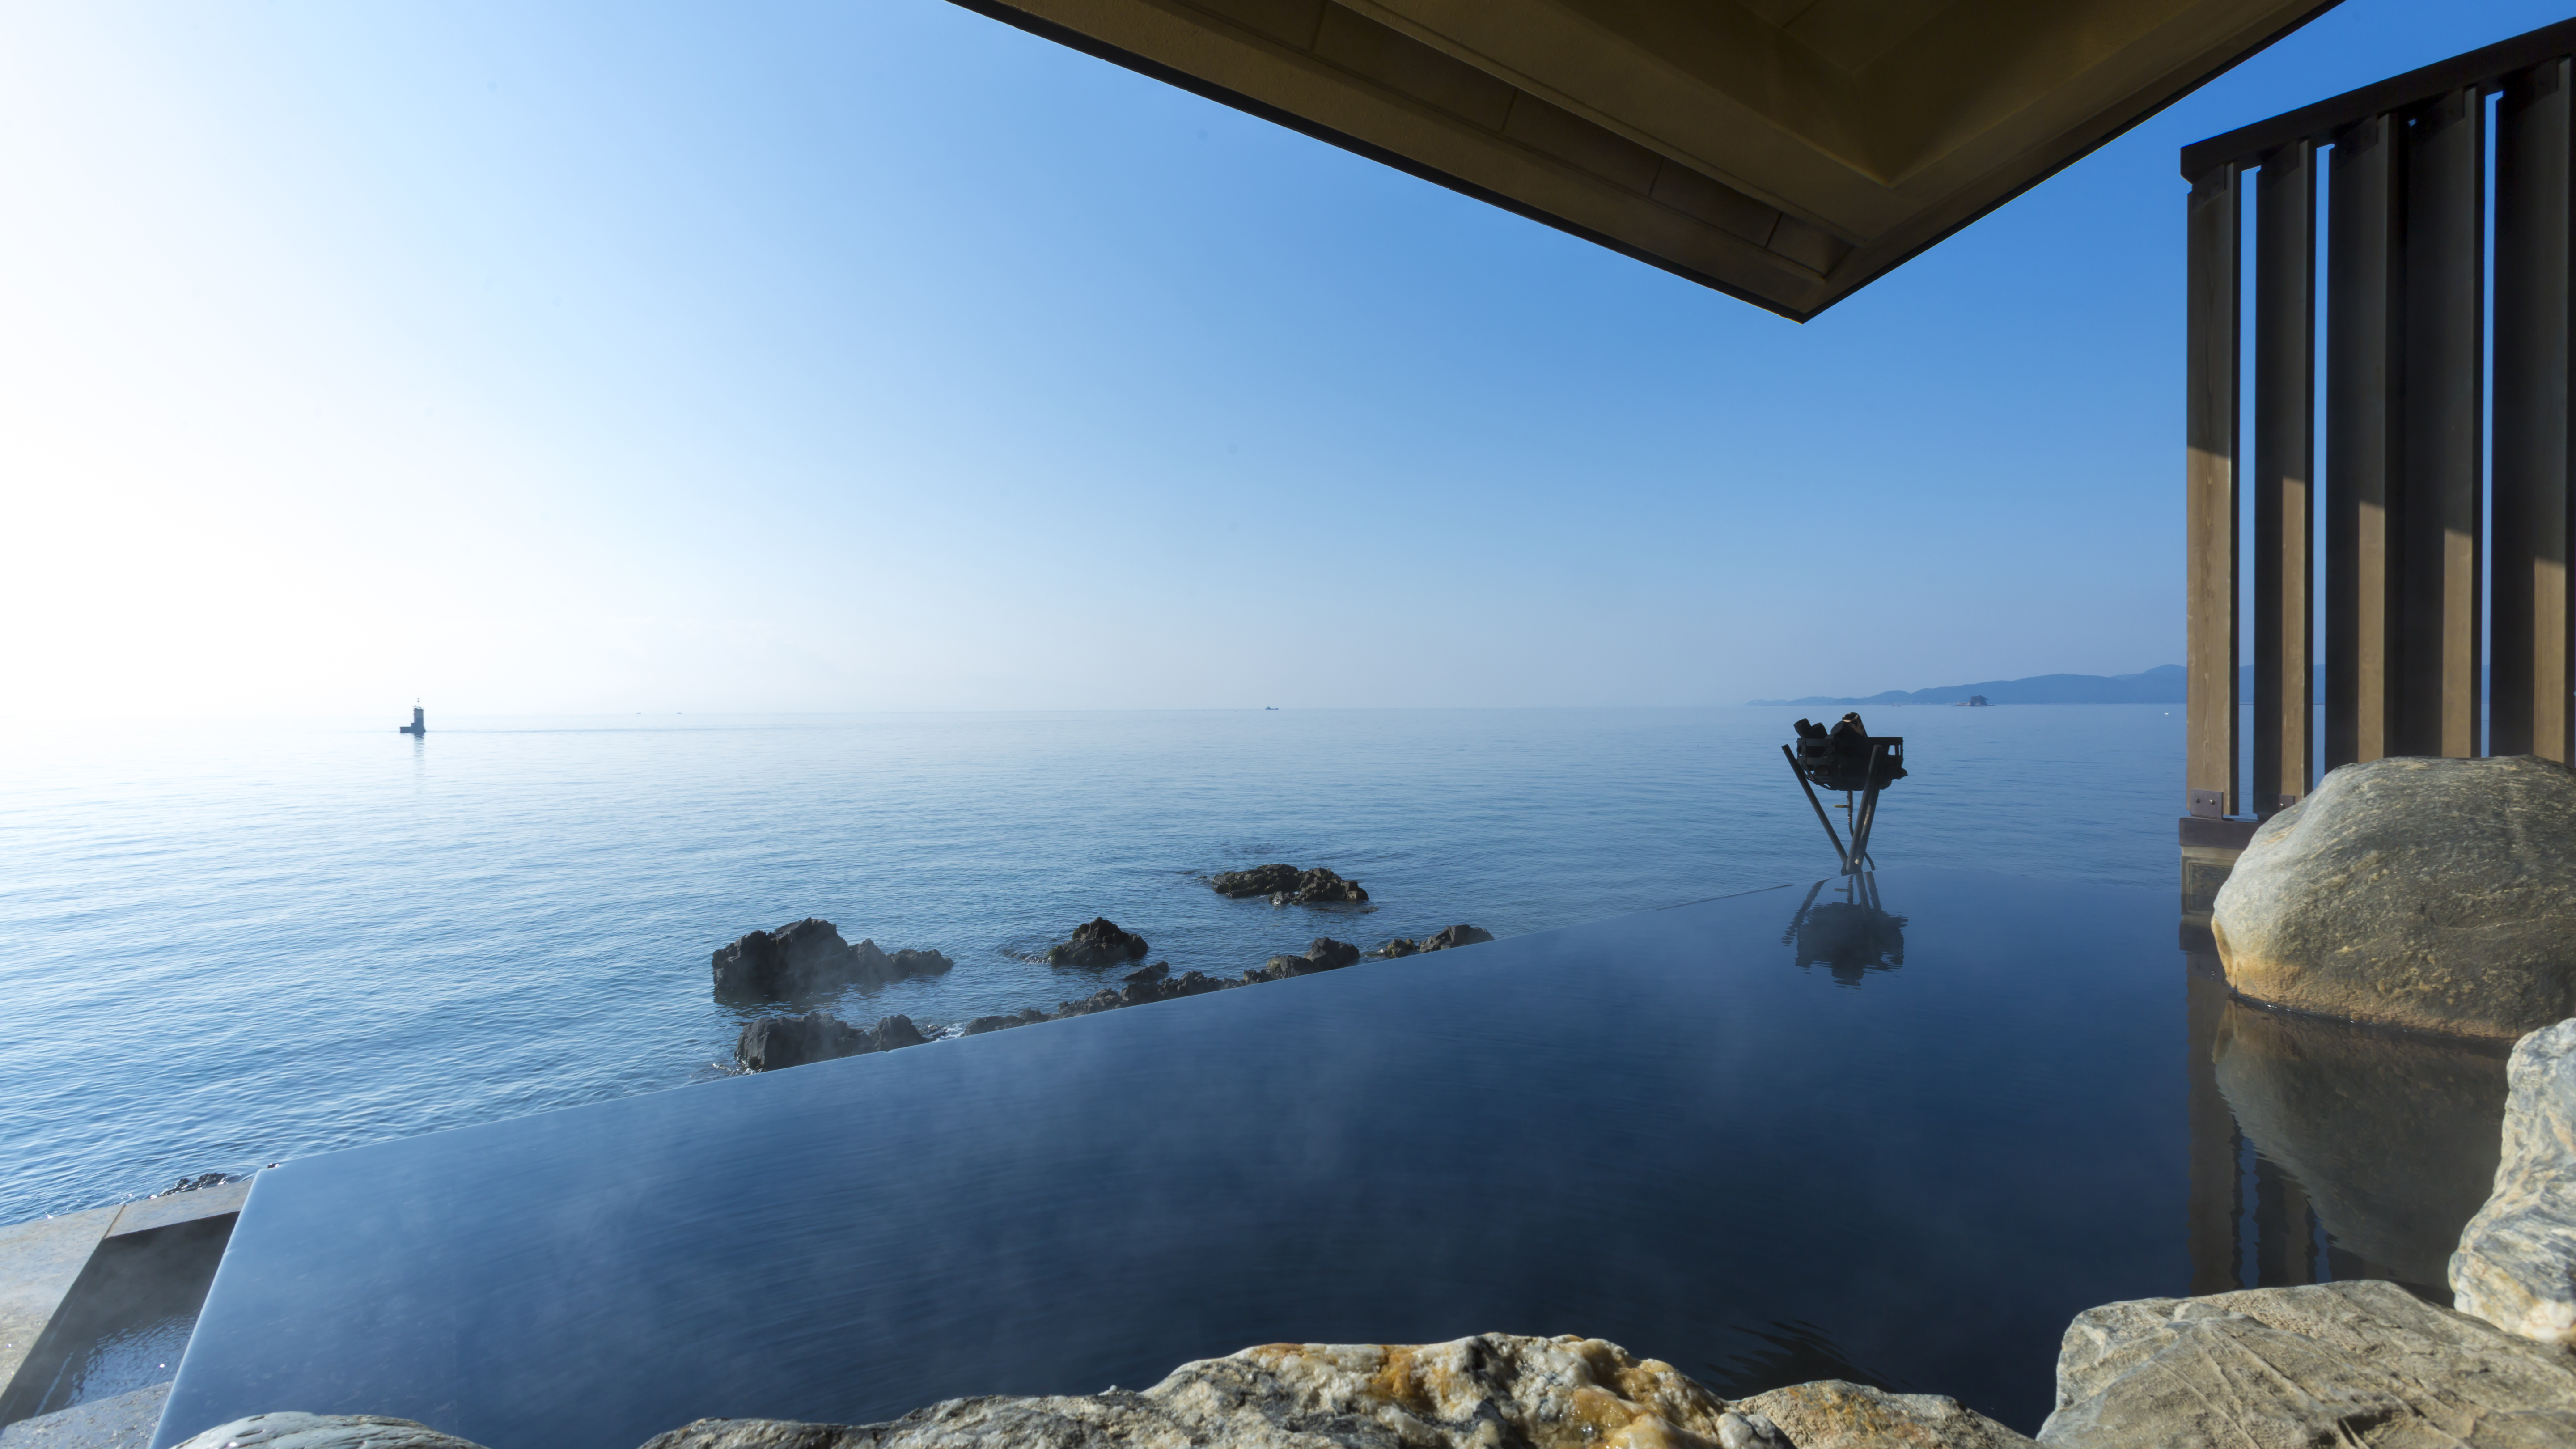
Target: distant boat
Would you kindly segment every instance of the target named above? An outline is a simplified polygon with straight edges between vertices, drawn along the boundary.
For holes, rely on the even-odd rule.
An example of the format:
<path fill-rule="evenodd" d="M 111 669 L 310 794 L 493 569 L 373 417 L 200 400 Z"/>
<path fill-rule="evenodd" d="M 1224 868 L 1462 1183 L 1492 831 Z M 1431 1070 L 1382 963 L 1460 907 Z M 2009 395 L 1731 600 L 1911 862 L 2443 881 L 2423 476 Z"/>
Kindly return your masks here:
<path fill-rule="evenodd" d="M 1264 708 L 1266 712 L 1276 712 L 1277 708 L 1276 706 L 1265 706 Z"/>
<path fill-rule="evenodd" d="M 416 702 L 411 723 L 398 727 L 398 732 L 425 738 L 425 714 L 423 708 Z"/>

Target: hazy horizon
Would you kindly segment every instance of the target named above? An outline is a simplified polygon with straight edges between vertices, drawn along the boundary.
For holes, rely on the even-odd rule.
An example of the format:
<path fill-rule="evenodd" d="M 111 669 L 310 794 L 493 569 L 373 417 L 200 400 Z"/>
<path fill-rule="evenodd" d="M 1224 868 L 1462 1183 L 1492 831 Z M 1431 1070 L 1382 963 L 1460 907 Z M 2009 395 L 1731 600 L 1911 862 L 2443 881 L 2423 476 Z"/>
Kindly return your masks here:
<path fill-rule="evenodd" d="M 300 0 L 240 12 L 148 4 L 16 7 L 0 23 L 0 457 L 20 546 L 1 588 L 0 717 L 403 717 L 418 696 L 434 715 L 973 712 L 1056 709 L 1737 704 L 2065 673 L 2128 674 L 2181 658 L 2182 144 L 2560 18 L 2525 2 L 2438 10 L 2353 0 L 1802 328 L 1558 232 L 948 5 L 349 9 Z"/>

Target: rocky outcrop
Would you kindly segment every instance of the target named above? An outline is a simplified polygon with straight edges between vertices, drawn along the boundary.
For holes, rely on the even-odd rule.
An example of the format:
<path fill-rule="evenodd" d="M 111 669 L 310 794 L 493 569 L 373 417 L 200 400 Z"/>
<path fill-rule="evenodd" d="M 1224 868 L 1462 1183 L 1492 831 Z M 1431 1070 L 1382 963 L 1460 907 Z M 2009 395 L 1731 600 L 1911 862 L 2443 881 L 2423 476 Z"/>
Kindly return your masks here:
<path fill-rule="evenodd" d="M 1903 1395 L 1840 1380 L 1821 1380 L 1766 1392 L 1739 1402 L 1739 1411 L 1771 1420 L 1796 1449 L 2028 1449 L 2033 1441 L 1999 1423 L 1968 1410 L 1954 1399 L 1935 1395 Z"/>
<path fill-rule="evenodd" d="M 746 1025 L 736 1043 L 737 1064 L 754 1073 L 921 1044 L 929 1039 L 903 1014 L 884 1018 L 871 1028 L 858 1028 L 826 1012 L 816 1011 L 797 1016 L 760 1018 Z"/>
<path fill-rule="evenodd" d="M 2262 825 L 2217 894 L 2212 928 L 2231 988 L 2251 999 L 2298 1010 L 2436 1032 L 2509 1039 L 2576 1015 L 2576 771 L 2533 756 L 2491 759 L 2392 758 L 2338 768 L 2310 796 Z"/>
<path fill-rule="evenodd" d="M 833 922 L 809 917 L 771 931 L 754 930 L 714 952 L 711 962 L 715 991 L 723 996 L 776 998 L 815 994 L 850 985 L 881 985 L 911 977 L 945 973 L 955 964 L 940 952 L 906 949 L 887 954 L 868 938 L 853 946 L 845 942 Z"/>
<path fill-rule="evenodd" d="M 1328 868 L 1301 869 L 1284 863 L 1274 863 L 1237 871 L 1219 872 L 1209 878 L 1212 889 L 1231 898 L 1267 897 L 1275 904 L 1365 903 L 1370 897 L 1357 881 L 1347 880 Z"/>
<path fill-rule="evenodd" d="M 2392 1283 L 2356 1281 L 2111 1304 L 2080 1314 L 2066 1333 L 2058 1366 L 2056 1405 L 2038 1438 L 2053 1449 L 2132 1449 L 2136 1446 L 2336 1446 L 2340 1449 L 2474 1444 L 2482 1449 L 2559 1449 L 2576 1442 L 2576 1362 L 2567 1351 L 2515 1338 L 2476 1318 L 2425 1303 Z"/>
<path fill-rule="evenodd" d="M 1158 963 L 1153 967 L 1131 974 L 1121 988 L 1103 990 L 1088 998 L 1061 1003 L 1057 1016 L 1068 1017 L 1202 994 L 1239 984 L 1213 978 L 1197 969 L 1172 978 L 1165 963 Z"/>
<path fill-rule="evenodd" d="M 2405 1033 L 2225 1001 L 2210 1045 L 2214 1077 L 2234 1120 L 2252 1146 L 2295 1178 L 2330 1242 L 2359 1262 L 2338 1276 L 2388 1278 L 2437 1293 L 2462 1230 L 2494 1186 L 2506 1103 L 2506 1054 L 2496 1043 Z"/>
<path fill-rule="evenodd" d="M 1340 969 L 1356 963 L 1361 954 L 1357 945 L 1319 936 L 1311 942 L 1303 955 L 1275 955 L 1262 967 L 1244 972 L 1242 982 L 1250 984 Z"/>
<path fill-rule="evenodd" d="M 1049 1020 L 1046 1013 L 1032 1007 L 1016 1014 L 993 1014 L 972 1018 L 959 1028 L 958 1035 L 970 1036 Z"/>
<path fill-rule="evenodd" d="M 1150 1390 L 1061 1397 L 982 1397 L 945 1401 L 886 1424 L 863 1426 L 802 1425 L 760 1420 L 702 1420 L 649 1440 L 644 1449 L 1099 1449 L 1490 1449 L 1792 1449 L 1776 1426 L 1719 1398 L 1666 1363 L 1639 1359 L 1601 1340 L 1486 1335 L 1422 1346 L 1272 1344 L 1182 1365 Z"/>
<path fill-rule="evenodd" d="M 1450 926 L 1430 936 L 1418 939 L 1396 937 L 1379 948 L 1375 954 L 1388 958 L 1397 958 L 1429 952 L 1488 942 L 1495 939 L 1492 933 L 1475 926 L 1463 923 Z"/>
<path fill-rule="evenodd" d="M 470 1441 L 443 1434 L 412 1420 L 368 1415 L 321 1415 L 297 1412 L 272 1412 L 238 1419 L 197 1434 L 182 1443 L 178 1449 L 480 1449 Z"/>
<path fill-rule="evenodd" d="M 1144 938 L 1125 931 L 1104 917 L 1098 917 L 1074 931 L 1068 941 L 1051 947 L 1047 954 L 1048 964 L 1061 967 L 1092 968 L 1113 966 L 1144 957 L 1150 948 Z"/>
<path fill-rule="evenodd" d="M 2490 1197 L 2468 1225 L 2449 1264 L 2448 1278 L 2458 1308 L 2513 1334 L 2557 1345 L 2576 1345 L 2576 1019 L 2525 1036 L 2510 1059 L 2501 1158 Z"/>

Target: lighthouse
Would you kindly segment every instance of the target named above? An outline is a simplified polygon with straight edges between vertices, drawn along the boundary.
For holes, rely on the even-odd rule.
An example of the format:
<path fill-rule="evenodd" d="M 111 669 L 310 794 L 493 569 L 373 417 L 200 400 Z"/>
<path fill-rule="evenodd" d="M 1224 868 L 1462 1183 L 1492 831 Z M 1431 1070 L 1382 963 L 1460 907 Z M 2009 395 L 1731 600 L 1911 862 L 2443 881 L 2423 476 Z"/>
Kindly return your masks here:
<path fill-rule="evenodd" d="M 425 712 L 416 700 L 411 722 L 406 725 L 398 727 L 398 732 L 420 737 L 425 736 Z"/>

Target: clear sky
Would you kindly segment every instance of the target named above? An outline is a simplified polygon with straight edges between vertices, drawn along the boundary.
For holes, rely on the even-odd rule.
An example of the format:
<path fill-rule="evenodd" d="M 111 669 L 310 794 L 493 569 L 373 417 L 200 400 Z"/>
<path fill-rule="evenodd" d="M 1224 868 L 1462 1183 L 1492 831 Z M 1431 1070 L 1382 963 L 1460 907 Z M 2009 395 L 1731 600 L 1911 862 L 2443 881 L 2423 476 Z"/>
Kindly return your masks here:
<path fill-rule="evenodd" d="M 809 4 L 17 3 L 0 8 L 0 474 L 9 560 L 0 577 L 0 714 L 354 714 L 643 711 L 1720 703 L 2180 662 L 2182 215 L 2178 145 L 2562 17 L 2556 4 L 2354 1 L 1803 328 L 1548 229 L 933 0 Z"/>

